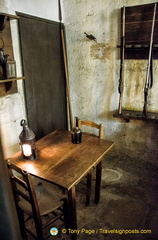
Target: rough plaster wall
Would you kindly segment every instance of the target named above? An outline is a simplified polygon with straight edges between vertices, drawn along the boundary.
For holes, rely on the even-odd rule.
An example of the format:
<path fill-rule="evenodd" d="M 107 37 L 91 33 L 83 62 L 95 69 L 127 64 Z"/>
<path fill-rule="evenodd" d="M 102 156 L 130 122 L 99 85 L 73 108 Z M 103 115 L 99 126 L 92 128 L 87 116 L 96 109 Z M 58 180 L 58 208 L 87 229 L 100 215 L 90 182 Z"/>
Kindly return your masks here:
<path fill-rule="evenodd" d="M 119 98 L 118 89 L 119 72 L 120 66 L 119 51 L 116 46 L 120 44 L 120 9 L 124 6 L 131 6 L 156 2 L 148 0 L 144 1 L 137 0 L 133 1 L 129 0 L 72 0 L 62 0 L 63 18 L 66 30 L 66 34 L 69 72 L 70 90 L 72 105 L 73 115 L 82 119 L 91 120 L 98 122 L 102 122 L 104 125 L 105 138 L 115 140 L 120 150 L 124 149 L 124 151 L 129 149 L 136 150 L 146 146 L 151 149 L 156 147 L 153 137 L 156 127 L 154 124 L 146 123 L 142 121 L 131 121 L 127 123 L 119 119 L 113 118 L 113 113 L 118 107 L 118 102 Z M 125 61 L 125 80 L 126 78 L 123 102 L 123 107 L 142 111 L 144 98 L 143 91 L 145 81 L 147 61 L 138 61 Z M 154 84 L 153 89 L 149 91 L 148 106 L 148 110 L 158 112 L 157 97 L 158 80 L 157 73 L 157 61 L 154 61 Z M 91 34 L 96 37 L 97 41 L 91 41 L 86 38 L 84 32 Z"/>
<path fill-rule="evenodd" d="M 18 88 L 18 93 L 13 94 L 5 97 L 0 97 L 0 122 L 2 138 L 3 146 L 4 156 L 7 157 L 18 151 L 19 151 L 19 141 L 18 137 L 21 131 L 20 122 L 22 118 L 26 119 L 25 108 L 25 103 L 23 89 L 23 80 L 17 80 Z M 44 18 L 56 21 L 58 20 L 58 0 L 44 0 L 46 1 L 40 0 L 0 0 L 0 12 L 8 13 L 15 15 L 15 11 L 17 11 Z M 17 71 L 17 77 L 22 76 L 22 72 L 19 41 L 18 29 L 16 20 L 11 20 L 11 28 L 13 47 L 14 55 L 16 63 Z"/>
<path fill-rule="evenodd" d="M 155 133 L 156 125 L 146 123 L 134 120 L 129 123 L 122 122 L 121 120 L 113 118 L 113 111 L 117 109 L 119 96 L 117 91 L 118 87 L 119 71 L 120 64 L 119 55 L 119 51 L 116 47 L 120 42 L 119 33 L 120 35 L 120 9 L 123 5 L 128 6 L 151 3 L 156 1 L 128 0 L 71 0 L 61 0 L 62 5 L 63 19 L 66 29 L 70 86 L 73 115 L 99 122 L 103 122 L 104 126 L 105 136 L 108 139 L 112 139 L 117 141 L 116 147 L 121 145 L 121 149 L 129 151 L 129 148 L 133 150 L 147 146 L 154 150 L 157 147 L 155 139 Z M 23 81 L 18 81 L 18 93 L 6 97 L 0 98 L 0 111 L 2 134 L 5 158 L 18 150 L 18 136 L 21 129 L 19 125 L 21 118 L 25 117 L 25 112 L 23 90 Z M 39 0 L 37 6 L 37 0 L 0 0 L 0 6 L 1 12 L 15 14 L 15 11 L 20 11 L 29 14 L 57 21 L 58 19 L 57 0 L 49 0 L 45 1 Z M 129 81 L 126 82 L 124 99 L 124 106 L 130 108 L 142 110 L 143 100 L 142 86 L 145 80 L 142 76 L 145 76 L 146 62 L 141 62 L 135 61 L 131 63 L 126 62 L 126 77 Z M 12 30 L 14 54 L 17 65 L 18 76 L 21 76 L 21 63 L 19 47 L 19 39 L 16 21 L 12 21 Z M 157 96 L 155 89 L 156 87 L 157 61 L 154 61 L 154 65 L 155 87 L 149 93 L 149 102 L 148 109 L 158 112 L 158 108 L 156 104 Z M 97 38 L 97 42 L 90 41 L 85 37 L 84 32 L 92 34 Z"/>

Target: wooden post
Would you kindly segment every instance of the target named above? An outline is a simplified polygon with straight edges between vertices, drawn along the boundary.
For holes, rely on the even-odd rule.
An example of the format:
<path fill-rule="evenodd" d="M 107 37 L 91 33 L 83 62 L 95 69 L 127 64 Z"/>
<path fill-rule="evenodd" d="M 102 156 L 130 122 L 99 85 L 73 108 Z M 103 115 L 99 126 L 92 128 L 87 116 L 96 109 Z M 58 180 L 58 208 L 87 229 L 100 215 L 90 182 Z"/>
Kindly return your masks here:
<path fill-rule="evenodd" d="M 72 109 L 70 95 L 70 88 L 69 83 L 68 68 L 67 59 L 66 48 L 66 44 L 64 31 L 64 27 L 62 23 L 62 16 L 60 0 L 58 0 L 59 12 L 59 19 L 61 27 L 61 35 L 62 45 L 64 61 L 65 73 L 66 80 L 66 84 L 67 100 L 69 113 L 70 127 L 71 131 L 73 127 L 73 120 Z"/>

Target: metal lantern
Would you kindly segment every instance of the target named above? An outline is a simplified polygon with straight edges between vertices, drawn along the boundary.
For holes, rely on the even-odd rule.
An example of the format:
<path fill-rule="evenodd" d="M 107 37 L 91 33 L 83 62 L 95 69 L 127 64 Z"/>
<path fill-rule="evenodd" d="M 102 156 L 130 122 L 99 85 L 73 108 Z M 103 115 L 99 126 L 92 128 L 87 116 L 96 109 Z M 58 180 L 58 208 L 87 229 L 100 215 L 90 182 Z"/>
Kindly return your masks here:
<path fill-rule="evenodd" d="M 36 159 L 37 155 L 37 152 L 35 146 L 35 135 L 31 129 L 29 128 L 27 123 L 26 120 L 22 119 L 20 123 L 20 124 L 23 128 L 23 129 L 20 135 L 19 136 L 21 148 L 23 158 L 26 159 Z"/>

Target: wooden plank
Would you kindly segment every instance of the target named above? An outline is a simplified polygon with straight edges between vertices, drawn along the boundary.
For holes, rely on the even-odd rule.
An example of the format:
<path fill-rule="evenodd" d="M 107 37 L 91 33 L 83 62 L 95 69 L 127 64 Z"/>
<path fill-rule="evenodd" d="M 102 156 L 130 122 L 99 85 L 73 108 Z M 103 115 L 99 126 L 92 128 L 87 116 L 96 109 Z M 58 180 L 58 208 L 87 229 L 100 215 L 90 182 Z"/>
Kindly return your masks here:
<path fill-rule="evenodd" d="M 150 42 L 152 23 L 154 7 L 154 3 L 150 4 L 147 4 L 134 6 L 126 7 L 125 10 L 125 44 L 148 44 L 148 46 Z M 148 59 L 148 53 L 147 49 L 140 50 L 136 49 L 126 49 L 125 52 L 125 59 Z M 157 7 L 155 22 L 153 41 L 154 44 L 158 44 L 158 9 Z M 158 59 L 158 48 L 154 50 L 154 59 Z M 121 8 L 121 29 L 122 27 L 122 20 L 123 8 Z"/>
<path fill-rule="evenodd" d="M 126 7 L 126 22 L 143 21 L 153 20 L 152 19 L 154 7 L 154 4 L 156 3 L 152 3 L 150 4 L 146 4 Z M 158 17 L 155 18 L 158 19 Z M 158 10 L 157 11 L 158 13 Z"/>
<path fill-rule="evenodd" d="M 14 78 L 2 80 L 0 80 L 0 83 L 10 82 L 19 80 L 24 79 L 26 78 L 24 77 L 17 77 L 19 78 Z"/>
<path fill-rule="evenodd" d="M 149 54 L 149 50 L 145 49 L 147 50 L 141 49 L 134 49 L 136 50 L 130 49 L 132 50 L 128 49 L 127 52 L 125 49 L 125 58 L 128 59 L 137 59 L 142 60 L 140 59 L 144 60 L 142 59 L 148 59 L 147 57 Z M 153 59 L 158 59 L 158 52 L 157 50 L 153 50 Z"/>
<path fill-rule="evenodd" d="M 60 32 L 60 24 L 56 22 L 51 21 L 19 13 L 20 18 L 19 23 L 22 52 L 23 64 L 25 79 L 26 77 L 25 83 L 26 103 L 27 109 L 28 121 L 30 128 L 34 131 L 36 135 L 36 139 L 39 139 L 44 136 L 56 129 L 59 128 L 67 129 L 67 113 L 66 98 L 65 79 L 63 62 L 61 45 Z"/>
<path fill-rule="evenodd" d="M 113 115 L 113 117 L 120 118 L 124 119 L 130 121 L 128 120 L 135 119 L 133 120 L 153 121 L 157 122 L 158 120 L 158 113 L 150 112 L 147 113 L 147 117 L 142 116 L 142 112 L 141 111 L 127 110 L 123 110 L 121 115 L 117 113 L 119 112 L 117 110 Z"/>
<path fill-rule="evenodd" d="M 19 19 L 19 17 L 15 15 L 13 15 L 6 13 L 0 12 L 0 16 L 1 15 L 7 16 L 10 20 L 15 19 Z"/>

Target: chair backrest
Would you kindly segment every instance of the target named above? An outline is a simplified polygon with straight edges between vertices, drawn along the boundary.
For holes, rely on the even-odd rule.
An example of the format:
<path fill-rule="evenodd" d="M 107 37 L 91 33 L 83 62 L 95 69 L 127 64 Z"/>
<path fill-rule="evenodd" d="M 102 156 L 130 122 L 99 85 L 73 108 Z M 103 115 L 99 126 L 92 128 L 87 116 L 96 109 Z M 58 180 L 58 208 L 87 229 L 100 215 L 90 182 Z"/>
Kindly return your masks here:
<path fill-rule="evenodd" d="M 37 202 L 35 190 L 32 182 L 30 174 L 28 172 L 24 171 L 18 167 L 14 165 L 8 160 L 7 163 L 8 168 L 12 186 L 15 202 L 15 203 L 19 208 L 18 202 L 22 200 L 26 201 L 27 206 L 29 203 L 29 208 L 31 209 L 33 217 L 34 216 L 36 216 L 36 220 L 37 218 L 39 222 L 41 221 L 40 217 L 39 208 Z"/>
<path fill-rule="evenodd" d="M 96 135 L 101 139 L 103 139 L 103 124 L 98 124 L 94 122 L 85 120 L 80 120 L 79 118 L 78 123 L 78 125 L 81 130 L 82 130 L 82 127 L 83 125 L 89 127 L 87 128 L 91 127 L 89 128 L 94 128 L 98 129 L 98 134 L 94 134 Z M 89 130 L 88 131 L 89 133 Z M 91 133 L 91 130 L 90 131 Z"/>

